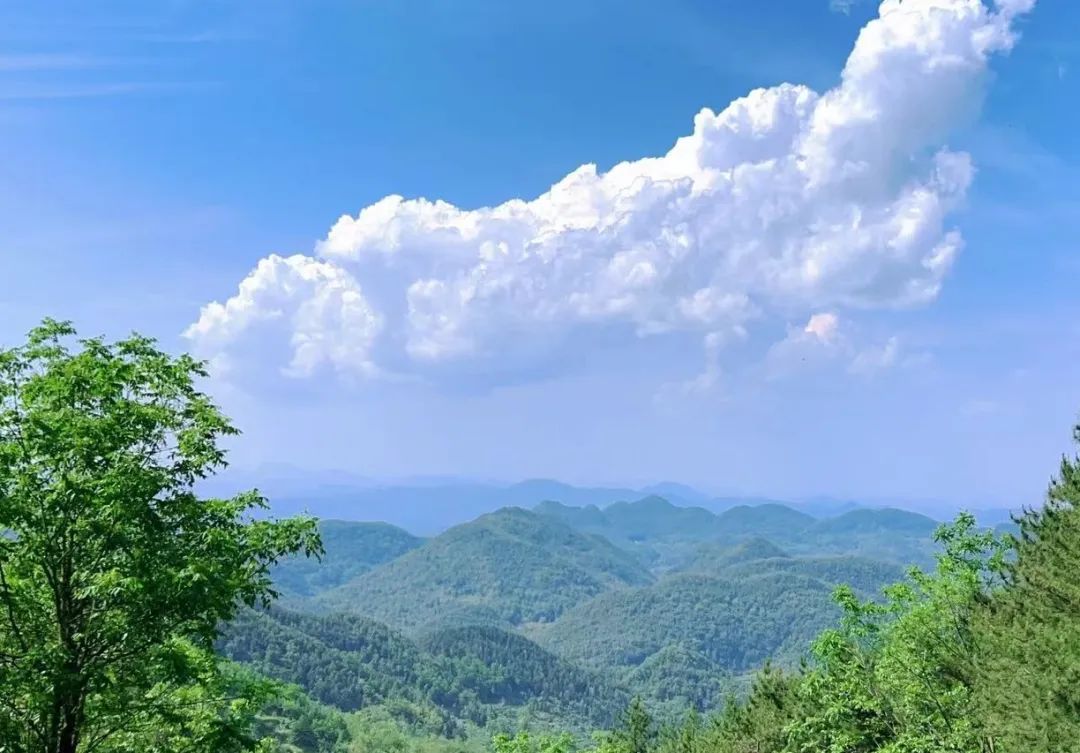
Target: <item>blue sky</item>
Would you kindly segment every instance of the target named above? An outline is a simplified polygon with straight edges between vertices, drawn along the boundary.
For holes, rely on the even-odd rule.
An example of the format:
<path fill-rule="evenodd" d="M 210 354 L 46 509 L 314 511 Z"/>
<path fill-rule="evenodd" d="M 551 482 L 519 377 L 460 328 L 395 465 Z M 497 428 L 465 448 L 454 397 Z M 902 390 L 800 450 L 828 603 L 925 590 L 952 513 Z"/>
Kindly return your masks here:
<path fill-rule="evenodd" d="M 1028 14 L 1017 0 L 971 21 L 974 0 L 906 0 L 906 20 L 859 1 L 844 11 L 821 2 L 436 2 L 96 3 L 94 9 L 47 1 L 0 6 L 0 340 L 11 343 L 44 315 L 73 319 L 84 333 L 148 332 L 172 350 L 194 349 L 220 367 L 211 388 L 246 433 L 233 452 L 241 466 L 282 461 L 384 477 L 430 474 L 628 483 L 673 479 L 723 492 L 1013 503 L 1037 500 L 1080 412 L 1080 140 L 1076 139 L 1079 6 L 1043 0 Z M 863 27 L 902 30 L 917 22 L 937 49 L 864 33 L 863 62 L 841 75 Z M 540 196 L 584 163 L 598 166 L 550 201 L 488 215 L 469 211 Z M 783 82 L 801 85 L 718 115 L 695 130 L 695 114 Z M 619 162 L 666 155 L 678 138 L 692 134 L 696 151 L 605 173 Z M 377 216 L 360 212 L 389 194 L 406 198 Z M 997 48 L 973 53 L 965 45 L 988 34 Z M 911 237 L 895 246 L 904 212 L 911 214 Z M 448 202 L 452 211 L 409 202 L 419 197 Z"/>

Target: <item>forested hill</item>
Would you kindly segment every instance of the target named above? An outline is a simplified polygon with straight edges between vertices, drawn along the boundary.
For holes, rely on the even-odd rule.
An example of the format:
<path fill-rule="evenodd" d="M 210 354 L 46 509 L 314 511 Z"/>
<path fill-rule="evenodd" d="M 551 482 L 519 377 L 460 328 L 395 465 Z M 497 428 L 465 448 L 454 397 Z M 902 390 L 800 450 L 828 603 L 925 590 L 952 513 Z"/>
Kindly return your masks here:
<path fill-rule="evenodd" d="M 328 520 L 319 522 L 318 527 L 326 552 L 321 558 L 293 557 L 278 564 L 271 573 L 276 586 L 287 595 L 308 596 L 343 584 L 379 565 L 392 560 L 421 545 L 425 541 L 400 528 L 384 523 L 371 523 Z"/>
<path fill-rule="evenodd" d="M 1028 515 L 1007 578 L 997 555 L 1008 545 L 965 518 L 923 541 L 927 519 L 895 510 L 856 511 L 817 521 L 775 506 L 736 509 L 713 520 L 652 498 L 607 510 L 542 504 L 536 512 L 507 508 L 424 542 L 410 541 L 406 551 L 339 586 L 294 602 L 308 611 L 247 611 L 231 625 L 218 647 L 247 668 L 298 686 L 262 723 L 262 729 L 294 744 L 279 751 L 336 751 L 346 738 L 370 751 L 475 752 L 497 731 L 566 731 L 577 735 L 616 724 L 597 753 L 657 753 L 893 749 L 844 747 L 844 740 L 907 740 L 897 751 L 984 750 L 979 735 L 1037 744 L 1029 748 L 995 744 L 993 750 L 1066 751 L 1075 694 L 1049 663 L 1060 657 L 1076 666 L 1074 644 L 1058 642 L 1046 628 L 1076 594 L 1061 582 L 1076 547 L 1074 508 Z M 997 688 L 1023 693 L 1054 692 L 1028 725 Z M 938 569 L 908 578 L 895 553 L 938 551 Z M 504 753 L 569 750 L 555 738 L 519 738 Z M 329 558 L 349 559 L 347 537 L 328 539 Z M 693 553 L 680 568 L 671 567 L 673 546 Z M 715 714 L 709 726 L 684 715 L 688 708 Z M 408 634 L 378 621 L 383 614 L 401 620 Z M 1054 730 L 1056 748 L 1039 741 L 1040 730 Z M 1058 624 L 1064 636 L 1075 636 L 1075 621 Z M 1039 667 L 1038 673 L 1011 671 L 1020 662 Z M 607 528 L 622 534 L 609 541 L 595 532 Z M 1033 646 L 1019 645 L 1011 633 L 1020 632 Z M 838 602 L 832 595 L 837 584 L 847 584 Z M 643 702 L 619 714 L 633 696 Z M 882 596 L 884 584 L 903 584 Z M 878 550 L 883 560 L 857 553 Z M 692 515 L 700 525 L 683 528 Z M 368 579 L 384 585 L 368 591 Z"/>
<path fill-rule="evenodd" d="M 339 609 L 368 615 L 408 631 L 421 632 L 436 626 L 478 624 L 517 626 L 530 622 L 551 622 L 569 608 L 606 591 L 644 585 L 654 578 L 639 560 L 601 537 L 579 532 L 562 523 L 519 508 L 506 508 L 445 532 L 399 558 L 318 596 L 316 602 L 321 609 Z"/>
<path fill-rule="evenodd" d="M 931 558 L 933 520 L 897 510 L 857 510 L 821 520 L 780 504 L 738 505 L 719 512 L 676 504 L 654 495 L 636 501 L 578 507 L 548 500 L 531 509 L 503 508 L 424 540 L 388 524 L 323 521 L 320 526 L 326 552 L 322 560 L 285 560 L 272 573 L 288 608 L 246 613 L 231 625 L 220 645 L 226 656 L 264 674 L 298 685 L 312 699 L 343 711 L 387 714 L 396 726 L 454 737 L 470 729 L 560 728 L 582 732 L 609 725 L 630 697 L 639 696 L 658 714 L 671 717 L 688 707 L 715 709 L 727 695 L 745 688 L 752 673 L 768 660 L 794 668 L 816 634 L 837 622 L 840 612 L 830 596 L 836 584 L 847 583 L 867 597 L 902 577 L 905 563 Z"/>
<path fill-rule="evenodd" d="M 579 508 L 552 501 L 542 502 L 534 508 L 537 513 L 561 521 L 578 530 L 602 536 L 634 554 L 656 572 L 696 568 L 701 562 L 754 539 L 766 541 L 789 555 L 862 555 L 899 564 L 932 564 L 934 548 L 931 536 L 939 522 L 920 514 L 891 508 L 851 510 L 832 517 L 816 518 L 802 511 L 777 503 L 738 505 L 717 513 L 698 507 L 679 507 L 659 497 L 651 496 L 632 502 L 619 502 L 604 508 L 593 506 Z"/>
<path fill-rule="evenodd" d="M 437 730 L 448 737 L 461 733 L 461 724 L 514 727 L 531 719 L 583 731 L 609 726 L 630 698 L 628 691 L 609 681 L 603 674 L 577 667 L 520 636 L 489 627 L 452 628 L 433 632 L 418 643 L 368 618 L 344 614 L 316 616 L 275 609 L 268 612 L 245 611 L 228 629 L 218 645 L 224 655 L 274 678 L 301 686 L 311 698 L 347 712 L 377 706 L 392 709 L 403 719 L 425 716 L 439 720 Z"/>

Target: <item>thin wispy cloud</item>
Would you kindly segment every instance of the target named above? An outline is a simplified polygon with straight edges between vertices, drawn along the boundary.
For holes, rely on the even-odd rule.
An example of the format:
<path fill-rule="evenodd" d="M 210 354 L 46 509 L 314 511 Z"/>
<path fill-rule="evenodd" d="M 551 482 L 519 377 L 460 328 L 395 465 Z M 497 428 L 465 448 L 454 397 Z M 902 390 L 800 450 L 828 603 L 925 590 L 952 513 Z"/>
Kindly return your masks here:
<path fill-rule="evenodd" d="M 51 71 L 65 71 L 90 69 L 115 64 L 116 61 L 90 55 L 62 53 L 28 53 L 24 54 L 0 54 L 0 73 Z"/>
<path fill-rule="evenodd" d="M 147 32 L 128 35 L 128 41 L 155 43 L 171 45 L 197 45 L 218 44 L 254 41 L 260 39 L 260 35 L 250 30 L 209 29 L 195 31 L 183 32 Z"/>
<path fill-rule="evenodd" d="M 91 99 L 146 94 L 177 92 L 197 92 L 215 88 L 220 85 L 216 82 L 148 81 L 121 81 L 113 82 L 64 84 L 24 84 L 8 87 L 0 86 L 0 101 L 22 102 Z"/>

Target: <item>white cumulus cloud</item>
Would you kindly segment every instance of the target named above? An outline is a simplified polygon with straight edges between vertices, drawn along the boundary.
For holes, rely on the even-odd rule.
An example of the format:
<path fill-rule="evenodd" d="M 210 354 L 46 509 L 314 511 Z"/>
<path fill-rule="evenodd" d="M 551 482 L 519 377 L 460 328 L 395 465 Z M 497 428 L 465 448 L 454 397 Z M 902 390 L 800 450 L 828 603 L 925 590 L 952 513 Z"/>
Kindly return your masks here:
<path fill-rule="evenodd" d="M 307 375 L 325 366 L 366 374 L 381 370 L 423 372 L 463 362 L 480 371 L 511 356 L 525 363 L 544 363 L 568 338 L 601 329 L 639 338 L 683 331 L 701 334 L 709 375 L 718 373 L 721 341 L 762 319 L 827 310 L 906 307 L 934 300 L 963 242 L 947 215 L 963 201 L 974 172 L 968 155 L 945 148 L 949 133 L 975 116 L 991 54 L 1012 48 L 1014 18 L 1032 8 L 1034 0 L 886 0 L 858 37 L 836 87 L 822 93 L 792 83 L 753 91 L 717 112 L 705 108 L 695 116 L 692 130 L 663 155 L 619 163 L 606 172 L 585 164 L 532 200 L 513 199 L 496 206 L 468 210 L 443 201 L 390 196 L 338 220 L 310 255 L 264 258 L 225 303 L 209 303 L 186 333 L 197 353 L 221 361 L 255 338 L 273 338 L 290 352 L 284 366 L 291 375 Z M 803 333 L 824 339 L 837 328 L 837 315 L 816 313 Z"/>
<path fill-rule="evenodd" d="M 223 304 L 215 302 L 203 307 L 200 318 L 183 333 L 215 361 L 215 366 L 222 371 L 231 368 L 228 352 L 241 338 L 253 338 L 268 330 L 286 332 L 291 354 L 285 373 L 306 377 L 325 364 L 354 372 L 371 373 L 375 368 L 369 358 L 369 349 L 383 326 L 383 320 L 368 304 L 357 281 L 343 268 L 302 255 L 286 257 L 272 255 L 263 259 L 240 284 L 237 294 Z"/>

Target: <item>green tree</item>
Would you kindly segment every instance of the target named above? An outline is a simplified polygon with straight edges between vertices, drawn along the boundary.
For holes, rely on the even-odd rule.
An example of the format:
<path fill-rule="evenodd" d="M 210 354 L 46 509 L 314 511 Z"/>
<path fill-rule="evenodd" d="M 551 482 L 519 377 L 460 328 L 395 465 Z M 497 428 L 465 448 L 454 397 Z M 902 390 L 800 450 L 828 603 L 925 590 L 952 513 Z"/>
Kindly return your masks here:
<path fill-rule="evenodd" d="M 512 736 L 504 733 L 496 735 L 491 742 L 494 753 L 570 753 L 574 750 L 573 739 L 569 734 L 532 736 L 528 732 L 522 731 Z"/>
<path fill-rule="evenodd" d="M 907 581 L 885 588 L 885 602 L 861 602 L 849 587 L 837 588 L 837 599 L 845 613 L 841 628 L 824 632 L 812 647 L 816 664 L 806 675 L 799 689 L 811 710 L 790 728 L 795 749 L 844 753 L 886 751 L 893 753 L 979 752 L 989 745 L 973 707 L 974 661 L 980 650 L 972 618 L 989 599 L 994 585 L 999 585 L 1007 547 L 990 532 L 976 530 L 974 517 L 964 512 L 953 523 L 940 527 L 934 536 L 943 548 L 933 574 L 912 567 Z"/>
<path fill-rule="evenodd" d="M 1007 587 L 995 595 L 976 621 L 975 629 L 982 649 L 978 658 L 976 690 L 979 712 L 998 751 L 1023 751 L 1027 753 L 1074 753 L 1080 750 L 1080 579 L 1076 576 L 1080 555 L 1080 459 L 1063 458 L 1058 477 L 1051 483 L 1044 507 L 1027 511 L 1018 519 L 1019 533 L 1015 540 L 1015 557 L 1007 567 Z M 1080 445 L 1080 426 L 1074 430 L 1074 438 Z"/>
<path fill-rule="evenodd" d="M 658 747 L 658 753 L 699 753 L 702 749 L 702 728 L 701 717 L 696 708 L 691 706 L 680 724 L 667 724 L 661 729 Z"/>
<path fill-rule="evenodd" d="M 729 696 L 727 703 L 704 732 L 705 743 L 699 749 L 718 753 L 777 753 L 785 749 L 788 740 L 787 727 L 805 711 L 800 695 L 801 675 L 784 672 L 767 662 L 764 668 L 755 676 L 748 697 L 741 703 Z"/>
<path fill-rule="evenodd" d="M 318 553 L 321 549 L 313 520 L 301 517 L 276 522 L 251 515 L 266 502 L 254 491 L 228 499 L 201 499 L 193 487 L 226 463 L 220 440 L 238 433 L 195 382 L 206 375 L 202 364 L 188 356 L 173 357 L 157 349 L 153 340 L 136 335 L 110 344 L 101 339 L 75 340 L 71 325 L 48 320 L 29 334 L 26 344 L 0 352 L 0 750 L 4 753 L 79 753 L 127 751 L 226 751 L 252 747 L 245 726 L 266 692 L 265 683 L 238 681 L 223 675 L 211 650 L 220 625 L 231 618 L 240 604 L 254 605 L 274 598 L 267 570 L 280 558 L 291 553 Z"/>
<path fill-rule="evenodd" d="M 615 729 L 600 738 L 595 753 L 650 753 L 658 741 L 658 732 L 655 722 L 640 698 L 635 697 L 621 714 Z"/>

